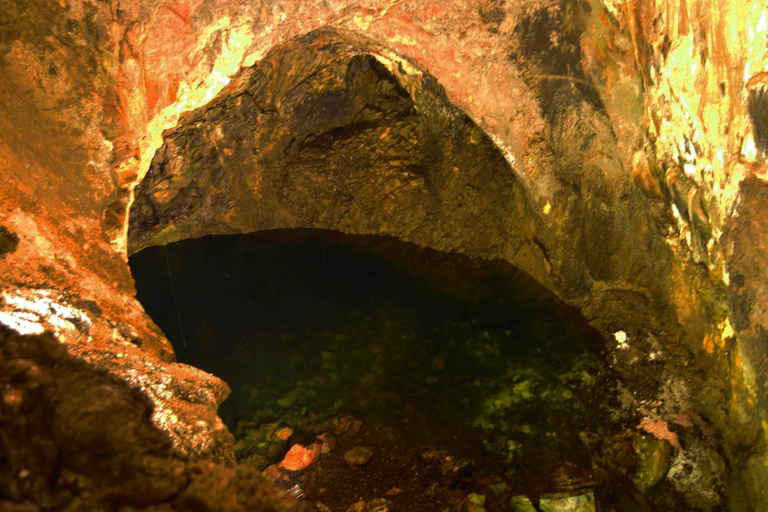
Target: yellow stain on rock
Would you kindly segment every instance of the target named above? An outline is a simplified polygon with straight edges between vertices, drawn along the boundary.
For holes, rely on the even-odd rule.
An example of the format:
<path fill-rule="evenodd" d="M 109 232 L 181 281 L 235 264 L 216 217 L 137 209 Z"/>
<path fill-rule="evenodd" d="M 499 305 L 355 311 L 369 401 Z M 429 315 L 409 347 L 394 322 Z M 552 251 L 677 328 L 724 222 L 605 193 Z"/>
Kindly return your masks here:
<path fill-rule="evenodd" d="M 725 318 L 719 325 L 721 333 L 721 339 L 724 347 L 725 340 L 731 338 L 735 336 L 735 332 L 731 326 L 729 318 Z"/>
<path fill-rule="evenodd" d="M 714 353 L 715 343 L 715 342 L 712 336 L 709 335 L 704 337 L 703 343 L 703 347 L 706 352 L 710 355 Z"/>
<path fill-rule="evenodd" d="M 768 420 L 767 422 L 764 418 L 761 422 L 764 435 L 765 438 L 768 443 Z"/>
<path fill-rule="evenodd" d="M 373 16 L 365 16 L 357 15 L 352 18 L 351 23 L 354 26 L 358 28 L 364 32 L 368 31 L 373 21 Z"/>

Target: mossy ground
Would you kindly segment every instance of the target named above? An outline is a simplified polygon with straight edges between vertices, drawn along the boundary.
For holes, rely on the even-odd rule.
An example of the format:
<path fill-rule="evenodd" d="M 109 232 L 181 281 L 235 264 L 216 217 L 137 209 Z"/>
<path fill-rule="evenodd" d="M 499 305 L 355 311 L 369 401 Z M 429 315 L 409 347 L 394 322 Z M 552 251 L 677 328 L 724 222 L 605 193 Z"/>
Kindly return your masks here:
<path fill-rule="evenodd" d="M 456 313 L 436 323 L 421 320 L 416 312 L 390 307 L 375 313 L 354 311 L 337 327 L 284 329 L 278 349 L 241 355 L 240 364 L 250 369 L 231 400 L 221 408 L 222 415 L 238 439 L 235 450 L 238 458 L 264 467 L 281 459 L 290 444 L 269 434 L 284 425 L 295 430 L 294 439 L 309 443 L 315 434 L 335 432 L 340 418 L 350 416 L 362 420 L 363 432 L 357 441 L 371 444 L 371 438 L 387 439 L 385 452 L 421 454 L 440 449 L 458 462 L 464 460 L 465 470 L 517 481 L 513 489 L 527 493 L 526 484 L 565 462 L 591 468 L 595 454 L 591 440 L 607 438 L 623 429 L 621 412 L 614 398 L 617 391 L 600 355 L 585 349 L 572 351 L 572 347 L 583 347 L 583 340 L 573 339 L 569 332 L 536 320 L 514 324 L 486 326 L 471 313 Z M 440 482 L 440 471 L 433 468 L 433 483 Z"/>

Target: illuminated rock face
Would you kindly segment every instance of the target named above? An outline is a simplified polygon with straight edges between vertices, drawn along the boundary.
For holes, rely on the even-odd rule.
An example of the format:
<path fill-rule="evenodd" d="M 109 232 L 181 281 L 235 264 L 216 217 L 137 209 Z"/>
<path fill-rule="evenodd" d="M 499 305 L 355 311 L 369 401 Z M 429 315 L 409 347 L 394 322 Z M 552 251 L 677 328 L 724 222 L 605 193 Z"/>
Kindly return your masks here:
<path fill-rule="evenodd" d="M 694 427 L 716 440 L 729 463 L 729 508 L 768 510 L 765 381 L 765 249 L 761 220 L 765 212 L 763 134 L 753 134 L 748 105 L 767 63 L 765 4 L 758 2 L 580 2 L 533 0 L 522 2 L 252 2 L 194 1 L 103 4 L 61 1 L 0 6 L 0 163 L 0 247 L 1 321 L 20 331 L 54 330 L 70 352 L 145 389 L 156 404 L 155 422 L 171 434 L 179 450 L 231 461 L 231 442 L 213 410 L 228 392 L 219 379 L 174 363 L 169 343 L 137 304 L 125 257 L 130 248 L 210 233 L 243 232 L 274 227 L 327 227 L 353 233 L 385 233 L 427 246 L 505 260 L 517 265 L 582 312 L 608 340 L 609 356 L 651 425 L 694 416 Z M 362 95 L 389 98 L 391 115 L 410 119 L 414 132 L 443 154 L 451 148 L 428 131 L 450 130 L 451 123 L 476 123 L 461 144 L 494 144 L 500 152 L 488 156 L 499 171 L 418 161 L 420 152 L 402 174 L 394 163 L 366 169 L 365 183 L 356 185 L 351 175 L 318 170 L 313 182 L 309 164 L 290 150 L 290 136 L 309 146 L 309 138 L 362 120 L 354 100 Z M 392 87 L 375 94 L 362 85 L 344 97 L 350 68 L 381 75 Z M 254 139 L 240 141 L 226 130 L 247 107 L 258 113 L 240 120 L 240 135 L 251 126 Z M 320 116 L 301 118 L 301 106 L 312 105 L 319 114 L 324 100 L 334 122 L 323 126 Z M 202 185 L 177 209 L 184 179 L 197 179 Z M 307 171 L 282 188 L 288 172 L 283 156 Z M 192 150 L 211 160 L 205 169 L 182 163 Z M 128 213 L 136 189 L 135 232 L 128 234 Z"/>

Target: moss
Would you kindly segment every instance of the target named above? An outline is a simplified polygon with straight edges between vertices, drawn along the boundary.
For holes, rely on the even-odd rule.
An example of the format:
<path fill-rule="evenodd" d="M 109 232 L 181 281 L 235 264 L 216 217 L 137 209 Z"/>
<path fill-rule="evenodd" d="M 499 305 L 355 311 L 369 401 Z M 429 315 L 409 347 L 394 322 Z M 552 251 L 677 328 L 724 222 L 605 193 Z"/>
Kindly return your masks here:
<path fill-rule="evenodd" d="M 261 469 L 263 469 L 270 464 L 278 461 L 287 449 L 288 439 L 283 439 L 276 434 L 281 427 L 278 423 L 268 423 L 255 428 L 245 430 L 244 436 L 236 442 L 234 449 L 236 456 L 239 461 L 247 462 Z"/>
<path fill-rule="evenodd" d="M 666 441 L 643 435 L 638 435 L 635 444 L 635 448 L 637 455 L 637 468 L 635 476 L 635 485 L 643 492 L 648 489 L 659 483 L 666 474 L 670 466 L 672 449 L 670 444 Z"/>
<path fill-rule="evenodd" d="M 320 342 L 314 345 L 301 341 L 306 334 L 297 333 L 291 339 L 292 346 L 298 346 L 300 354 L 289 357 L 290 362 L 271 366 L 254 359 L 253 374 L 259 376 L 260 382 L 247 390 L 247 405 L 241 408 L 241 417 L 249 419 L 238 430 L 238 459 L 261 463 L 257 456 L 267 457 L 265 425 L 280 423 L 307 432 L 316 430 L 318 425 L 335 416 L 365 411 L 375 414 L 395 414 L 405 406 L 423 410 L 453 410 L 456 420 L 478 429 L 482 444 L 490 456 L 511 469 L 545 450 L 554 460 L 585 449 L 576 432 L 592 432 L 595 436 L 606 430 L 606 424 L 622 416 L 611 405 L 613 388 L 606 385 L 606 370 L 597 356 L 586 352 L 574 353 L 567 333 L 557 333 L 545 342 L 530 340 L 509 329 L 481 329 L 476 322 L 450 318 L 440 326 L 424 330 L 402 313 L 383 311 L 377 316 L 351 314 L 347 322 L 335 329 L 327 328 L 308 335 Z"/>

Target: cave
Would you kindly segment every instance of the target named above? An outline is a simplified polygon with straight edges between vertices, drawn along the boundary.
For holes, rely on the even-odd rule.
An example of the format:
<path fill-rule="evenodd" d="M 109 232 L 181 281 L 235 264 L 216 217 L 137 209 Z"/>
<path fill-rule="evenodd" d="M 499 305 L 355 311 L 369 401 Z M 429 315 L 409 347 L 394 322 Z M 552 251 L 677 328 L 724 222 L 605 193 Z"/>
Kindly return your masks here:
<path fill-rule="evenodd" d="M 478 126 L 448 101 L 440 85 L 425 72 L 414 86 L 402 69 L 373 52 L 364 40 L 350 40 L 333 30 L 318 30 L 277 47 L 259 63 L 241 72 L 212 102 L 180 118 L 179 125 L 163 133 L 163 142 L 134 193 L 127 239 L 138 299 L 172 343 L 177 359 L 221 378 L 234 390 L 218 412 L 234 436 L 236 461 L 255 467 L 294 495 L 336 510 L 348 510 L 358 502 L 387 509 L 442 510 L 482 496 L 488 510 L 528 506 L 606 508 L 688 507 L 680 493 L 670 484 L 658 486 L 660 475 L 683 474 L 684 462 L 671 460 L 670 439 L 657 440 L 650 433 L 627 435 L 643 418 L 628 406 L 608 341 L 577 311 L 503 256 L 533 246 L 522 262 L 529 271 L 547 265 L 533 203 L 502 152 Z M 635 387 L 655 393 L 655 353 L 635 376 Z M 355 450 L 367 450 L 372 459 L 358 466 L 343 461 Z M 589 264 L 598 276 L 607 264 L 598 253 Z M 591 94 L 577 88 L 573 93 L 592 103 Z M 715 486 L 717 477 L 708 473 L 700 478 Z"/>
<path fill-rule="evenodd" d="M 768 510 L 768 295 L 765 288 L 768 193 L 763 109 L 768 52 L 765 6 L 757 0 L 618 2 L 613 0 L 335 1 L 127 0 L 0 1 L 0 417 L 0 510 L 405 511 L 501 512 L 522 510 L 750 512 Z"/>
<path fill-rule="evenodd" d="M 605 467 L 619 468 L 599 491 L 599 500 L 628 500 L 624 473 L 638 463 L 618 459 L 614 453 L 631 445 L 625 429 L 638 419 L 619 404 L 619 381 L 604 360 L 604 340 L 582 317 L 521 271 L 501 261 L 483 261 L 422 248 L 390 238 L 355 236 L 320 230 L 276 230 L 248 235 L 210 236 L 142 250 L 129 260 L 141 303 L 172 342 L 179 361 L 203 369 L 225 380 L 233 391 L 218 412 L 235 436 L 235 453 L 240 463 L 253 465 L 302 498 L 344 511 L 361 499 L 370 503 L 385 494 L 393 507 L 438 511 L 460 505 L 459 493 L 480 496 L 489 481 L 499 495 L 489 495 L 487 507 L 496 509 L 511 498 L 556 492 L 534 488 L 556 469 L 568 468 L 569 485 L 583 487 L 580 500 L 594 500 L 594 491 L 609 475 L 595 473 L 591 460 L 601 458 Z M 278 466 L 294 444 L 312 446 L 334 447 L 307 467 Z M 371 450 L 364 468 L 348 465 L 345 460 L 353 450 Z M 565 505 L 545 496 L 543 508 Z M 664 457 L 656 446 L 640 455 Z M 659 471 L 644 460 L 641 472 Z"/>

